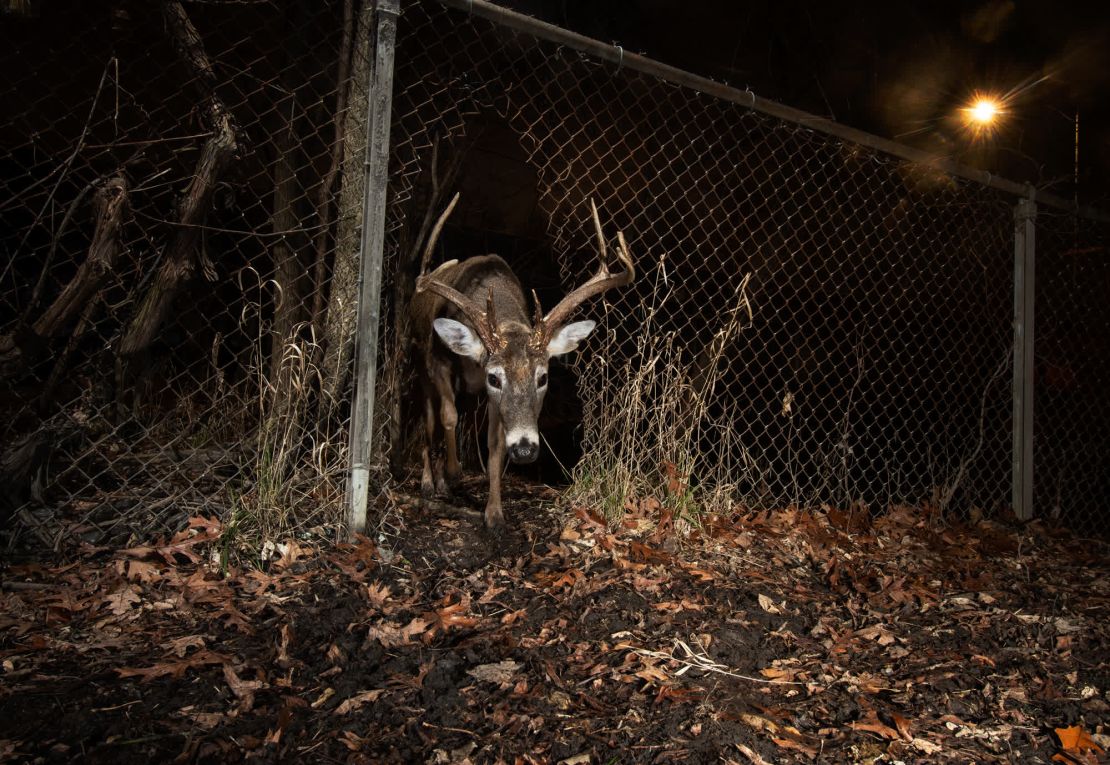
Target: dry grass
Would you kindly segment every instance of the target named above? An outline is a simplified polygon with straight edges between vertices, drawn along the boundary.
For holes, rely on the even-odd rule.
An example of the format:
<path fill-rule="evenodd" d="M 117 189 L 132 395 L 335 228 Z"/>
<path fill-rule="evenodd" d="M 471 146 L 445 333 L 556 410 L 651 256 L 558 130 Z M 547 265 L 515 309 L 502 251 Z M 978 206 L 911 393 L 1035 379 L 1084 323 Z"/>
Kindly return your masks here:
<path fill-rule="evenodd" d="M 564 497 L 569 504 L 586 504 L 603 509 L 608 519 L 617 521 L 630 502 L 654 496 L 680 520 L 696 523 L 701 513 L 730 507 L 739 496 L 734 459 L 720 459 L 721 454 L 742 455 L 743 449 L 725 416 L 711 416 L 708 405 L 720 380 L 726 348 L 736 340 L 753 315 L 747 295 L 748 275 L 738 284 L 734 306 L 722 318 L 718 329 L 696 354 L 673 333 L 657 332 L 654 319 L 665 307 L 670 290 L 658 275 L 649 300 L 645 304 L 645 326 L 635 339 L 636 346 L 625 364 L 613 367 L 602 354 L 589 360 L 579 385 L 584 405 L 584 453 L 573 474 L 573 484 Z"/>
<path fill-rule="evenodd" d="M 336 407 L 324 406 L 320 398 L 324 389 L 320 365 L 323 353 L 313 327 L 305 322 L 294 327 L 287 338 L 267 337 L 266 324 L 256 318 L 257 334 L 251 368 L 258 391 L 255 401 L 257 421 L 253 450 L 244 471 L 248 478 L 241 487 L 227 486 L 226 548 L 234 548 L 253 558 L 270 543 L 313 530 L 342 528 L 345 514 L 345 488 L 349 459 L 348 431 L 344 423 L 334 422 L 325 415 Z M 261 312 L 261 300 L 243 309 L 244 324 L 250 310 Z M 271 363 L 271 354 L 280 354 L 276 363 Z"/>

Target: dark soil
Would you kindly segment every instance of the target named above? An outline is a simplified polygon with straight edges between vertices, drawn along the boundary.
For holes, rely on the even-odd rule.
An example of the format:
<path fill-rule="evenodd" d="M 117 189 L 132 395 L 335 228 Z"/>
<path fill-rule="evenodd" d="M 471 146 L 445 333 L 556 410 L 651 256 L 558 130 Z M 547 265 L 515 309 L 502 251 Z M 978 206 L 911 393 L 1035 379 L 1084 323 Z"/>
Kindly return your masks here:
<path fill-rule="evenodd" d="M 621 762 L 1051 762 L 1100 762 L 1110 719 L 1109 568 L 1103 547 L 1032 525 L 1020 528 L 989 523 L 960 527 L 932 522 L 922 510 L 896 509 L 873 521 L 791 510 L 705 519 L 700 531 L 682 534 L 656 501 L 643 501 L 614 531 L 586 510 L 556 511 L 551 491 L 509 481 L 506 497 L 510 527 L 498 536 L 484 531 L 477 513 L 403 508 L 397 538 L 322 549 L 294 543 L 265 571 L 219 567 L 223 529 L 213 520 L 196 519 L 170 543 L 127 550 L 86 550 L 66 565 L 19 565 L 5 571 L 0 618 L 0 759 L 25 762 L 145 763 L 152 762 Z"/>

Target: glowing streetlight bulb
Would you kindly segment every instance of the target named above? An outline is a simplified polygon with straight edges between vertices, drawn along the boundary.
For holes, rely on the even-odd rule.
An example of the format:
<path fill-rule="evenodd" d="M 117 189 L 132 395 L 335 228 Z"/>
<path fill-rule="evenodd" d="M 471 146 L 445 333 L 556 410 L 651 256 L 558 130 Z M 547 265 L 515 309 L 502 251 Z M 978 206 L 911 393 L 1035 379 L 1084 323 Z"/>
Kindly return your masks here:
<path fill-rule="evenodd" d="M 981 125 L 989 125 L 996 119 L 1000 111 L 997 102 L 988 98 L 979 98 L 968 110 L 969 116 L 971 120 Z"/>

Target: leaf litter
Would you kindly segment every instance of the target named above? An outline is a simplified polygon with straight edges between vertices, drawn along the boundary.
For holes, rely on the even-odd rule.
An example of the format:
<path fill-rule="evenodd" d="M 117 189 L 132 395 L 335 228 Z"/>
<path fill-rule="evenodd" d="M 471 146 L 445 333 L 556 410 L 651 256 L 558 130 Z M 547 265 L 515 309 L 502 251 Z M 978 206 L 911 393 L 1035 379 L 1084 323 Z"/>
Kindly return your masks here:
<path fill-rule="evenodd" d="M 332 546 L 291 539 L 273 544 L 266 570 L 219 566 L 220 521 L 198 516 L 170 540 L 120 551 L 80 551 L 63 564 L 15 563 L 3 570 L 0 621 L 0 760 L 30 762 L 346 762 L 600 763 L 1023 762 L 1106 763 L 1110 717 L 1110 572 L 1106 546 L 1040 525 L 933 523 L 922 510 L 899 506 L 870 521 L 837 510 L 744 512 L 704 518 L 697 529 L 666 514 L 658 500 L 630 503 L 626 521 L 611 529 L 587 508 L 556 510 L 547 491 L 507 480 L 513 523 L 496 538 L 477 525 L 406 507 L 400 534 L 379 546 L 368 539 Z"/>

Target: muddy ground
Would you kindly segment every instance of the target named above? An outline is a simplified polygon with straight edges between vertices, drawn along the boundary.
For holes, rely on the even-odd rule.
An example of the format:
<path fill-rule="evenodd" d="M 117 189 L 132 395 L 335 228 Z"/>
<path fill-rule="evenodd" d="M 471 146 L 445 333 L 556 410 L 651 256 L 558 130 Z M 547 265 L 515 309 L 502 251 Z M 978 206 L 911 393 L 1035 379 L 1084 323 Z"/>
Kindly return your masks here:
<path fill-rule="evenodd" d="M 505 495 L 511 527 L 499 537 L 485 532 L 477 515 L 402 504 L 396 539 L 335 547 L 291 541 L 261 571 L 224 554 L 228 535 L 215 519 L 196 518 L 170 541 L 123 550 L 85 549 L 56 564 L 21 562 L 4 570 L 0 632 L 0 757 L 6 761 L 111 763 L 338 762 L 486 763 L 1105 762 L 1110 708 L 1110 569 L 1105 545 L 1040 526 L 941 523 L 921 509 L 897 508 L 873 520 L 830 510 L 802 513 L 791 510 L 708 518 L 693 533 L 650 499 L 631 508 L 619 528 L 609 528 L 587 508 L 556 510 L 551 491 L 510 481 Z"/>

